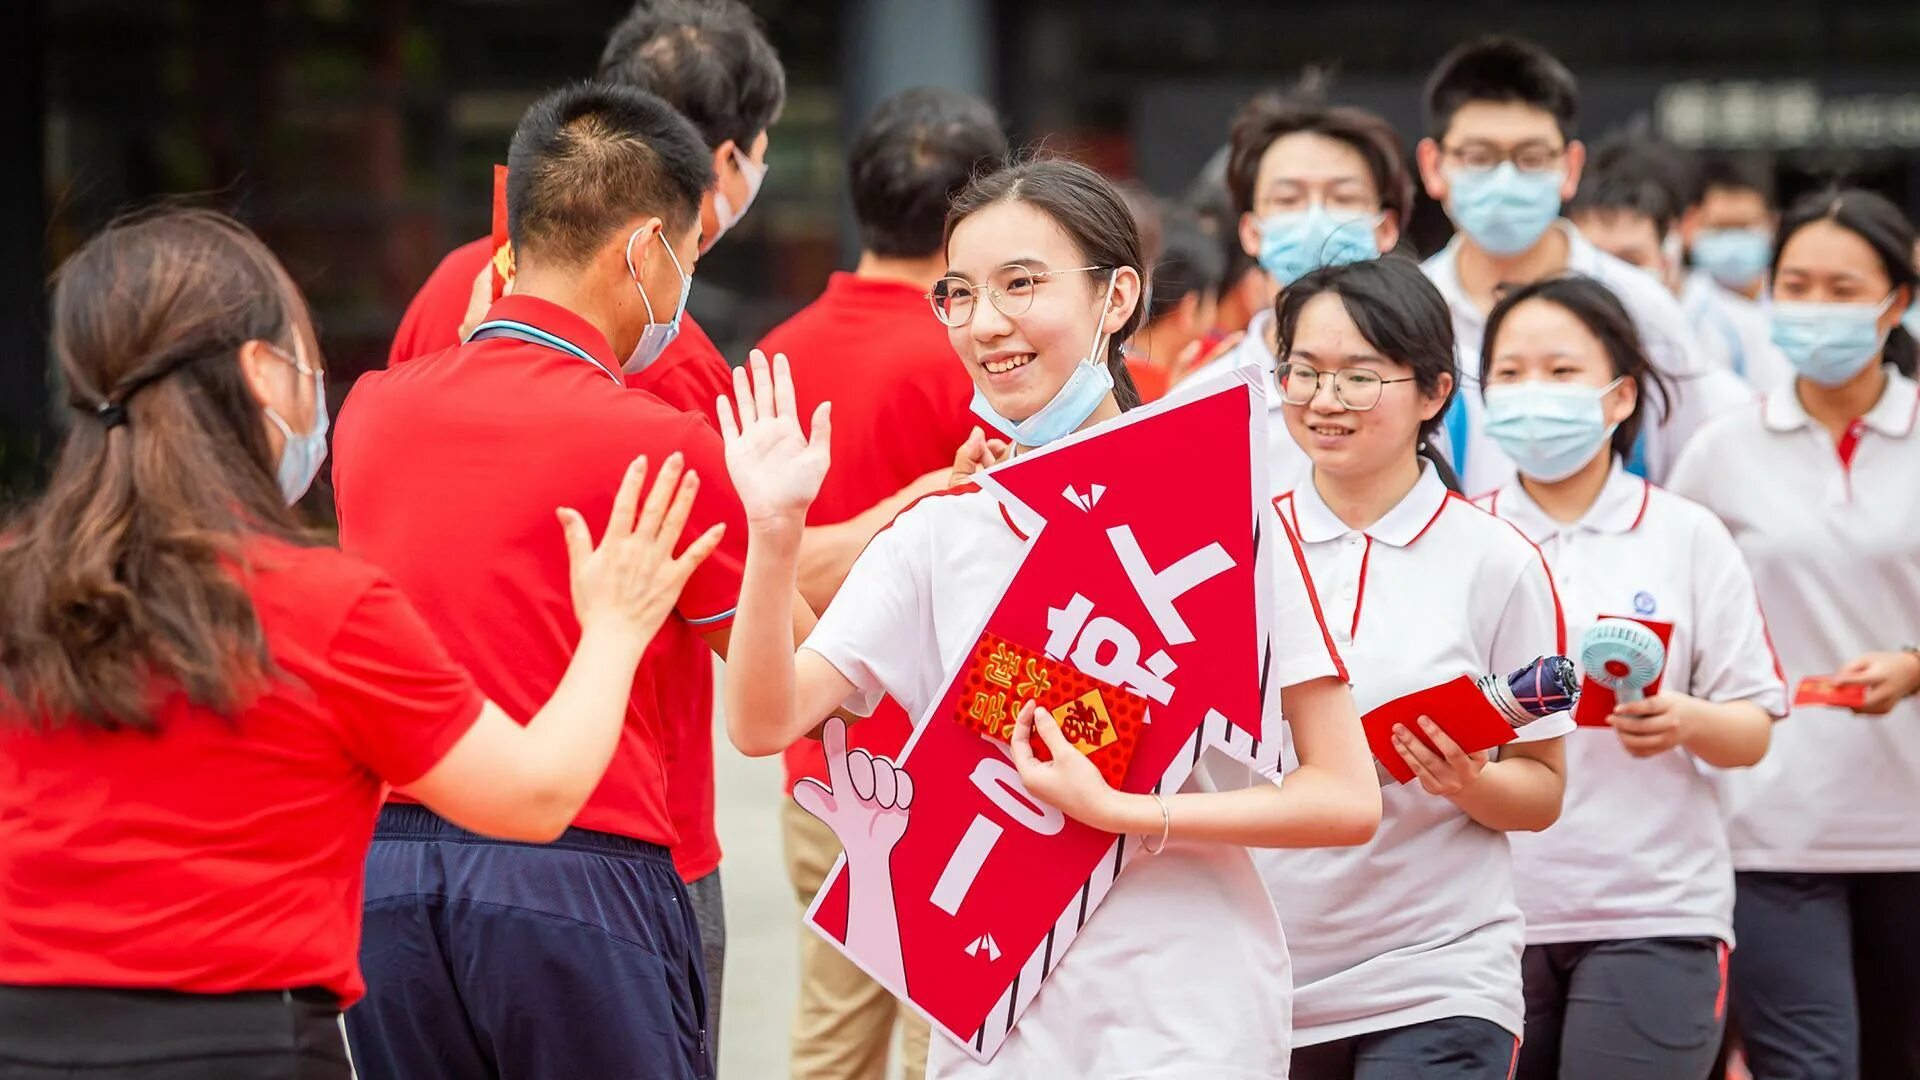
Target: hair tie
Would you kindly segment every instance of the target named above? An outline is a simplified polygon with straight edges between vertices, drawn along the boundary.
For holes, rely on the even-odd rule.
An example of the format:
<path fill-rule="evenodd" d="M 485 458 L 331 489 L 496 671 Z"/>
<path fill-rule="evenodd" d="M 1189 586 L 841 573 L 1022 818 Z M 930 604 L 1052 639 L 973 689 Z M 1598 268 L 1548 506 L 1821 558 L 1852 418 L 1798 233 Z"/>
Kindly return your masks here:
<path fill-rule="evenodd" d="M 98 405 L 94 411 L 107 430 L 126 424 L 128 419 L 128 415 L 124 405 L 107 401 Z"/>

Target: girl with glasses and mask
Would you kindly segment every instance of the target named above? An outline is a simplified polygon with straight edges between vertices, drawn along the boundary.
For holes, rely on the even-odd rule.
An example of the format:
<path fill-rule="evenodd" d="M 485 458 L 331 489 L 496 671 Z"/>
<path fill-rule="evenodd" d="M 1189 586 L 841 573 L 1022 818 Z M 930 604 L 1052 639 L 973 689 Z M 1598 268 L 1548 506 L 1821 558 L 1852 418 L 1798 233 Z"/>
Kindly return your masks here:
<path fill-rule="evenodd" d="M 1161 853 L 1129 864 L 992 1062 L 981 1065 L 943 1037 L 929 1049 L 930 1076 L 1272 1076 L 1286 1073 L 1290 976 L 1279 924 L 1246 848 L 1363 843 L 1377 823 L 1379 798 L 1337 656 L 1324 636 L 1307 582 L 1285 559 L 1275 582 L 1272 670 L 1299 753 L 1285 784 L 1209 754 L 1184 790 L 1164 797 L 1118 793 L 1066 742 L 1047 714 L 1025 709 L 1011 741 L 1027 795 L 1097 829 L 1167 841 Z M 821 724 L 838 707 L 865 714 L 884 693 L 923 717 L 965 655 L 1026 547 L 991 494 L 966 488 L 920 501 L 879 535 L 858 561 L 818 627 L 796 653 L 788 622 L 799 527 L 826 467 L 826 406 L 814 415 L 810 442 L 792 414 L 784 361 L 757 356 L 736 382 L 740 422 L 723 422 L 729 461 L 753 530 L 728 667 L 728 715 L 758 722 L 735 736 L 742 749 L 776 751 Z M 948 275 L 931 292 L 932 303 L 977 390 L 976 408 L 1009 435 L 1018 453 L 1116 418 L 1133 403 L 1120 347 L 1141 321 L 1140 247 L 1133 221 L 1111 183 L 1077 163 L 1043 160 L 1012 165 L 976 180 L 954 200 L 945 226 Z M 856 952 L 876 957 L 899 949 L 891 919 L 850 920 Z M 910 791 L 893 764 L 874 759 L 875 789 Z M 1023 752 L 1033 731 L 1049 741 L 1055 760 L 1041 764 Z M 849 851 L 850 882 L 859 889 L 861 852 Z"/>
<path fill-rule="evenodd" d="M 1913 1077 L 1920 1058 L 1920 941 L 1910 922 L 1920 903 L 1920 676 L 1920 462 L 1920 387 L 1914 382 L 1915 340 L 1898 324 L 1920 285 L 1912 260 L 1914 230 L 1894 204 L 1866 191 L 1844 190 L 1809 194 L 1785 214 L 1774 247 L 1770 301 L 1773 337 L 1797 374 L 1755 408 L 1728 416 L 1702 430 L 1681 458 L 1669 484 L 1720 516 L 1747 557 L 1789 680 L 1835 675 L 1848 697 L 1795 705 L 1765 761 L 1721 780 L 1736 884 L 1731 982 L 1732 1017 L 1756 1080 L 1779 1077 Z"/>
<path fill-rule="evenodd" d="M 1282 294 L 1277 315 L 1279 354 L 1276 380 L 1289 430 L 1313 462 L 1306 483 L 1275 501 L 1282 518 L 1299 538 L 1324 614 L 1351 674 L 1354 698 L 1361 713 L 1462 676 L 1509 673 L 1565 648 L 1559 605 L 1544 560 L 1516 530 L 1454 494 L 1426 454 L 1455 385 L 1453 337 L 1445 302 L 1412 261 L 1388 257 L 1310 272 Z M 1545 829 L 1559 814 L 1564 774 L 1561 738 L 1573 725 L 1563 714 L 1531 722 L 1500 750 L 1467 754 L 1427 716 L 1394 731 L 1395 752 L 1417 779 L 1385 788 L 1382 827 L 1369 845 L 1346 849 L 1259 852 L 1256 857 L 1294 949 L 1295 1080 L 1384 1080 L 1397 1077 L 1505 1079 L 1522 1029 L 1522 918 L 1516 906 L 1506 833 Z"/>
<path fill-rule="evenodd" d="M 323 369 L 306 304 L 275 257 L 242 225 L 214 213 L 174 210 L 114 223 L 62 267 L 52 300 L 53 344 L 76 417 L 45 494 L 0 527 L 0 947 L 0 1078 L 81 1075 L 109 1080 L 233 1077 L 345 1078 L 352 1074 L 339 1019 L 365 990 L 357 961 L 364 868 L 375 816 L 389 787 L 404 789 L 452 820 L 499 837 L 537 842 L 558 836 L 597 785 L 615 748 L 637 662 L 718 532 L 673 556 L 698 480 L 669 460 L 641 503 L 645 461 L 629 467 L 598 547 L 579 513 L 561 509 L 580 645 L 552 699 L 524 724 L 489 702 L 381 571 L 306 537 L 291 511 L 326 455 Z"/>
<path fill-rule="evenodd" d="M 1620 704 L 1609 689 L 1588 682 L 1577 715 L 1582 725 L 1567 736 L 1568 775 L 1565 808 L 1551 830 L 1511 837 L 1520 906 L 1526 917 L 1526 1033 L 1516 1075 L 1527 1080 L 1590 1080 L 1632 1075 L 1653 1080 L 1697 1080 L 1707 1074 L 1718 1051 L 1724 1018 L 1726 958 L 1733 939 L 1733 872 L 1713 778 L 1755 764 L 1766 752 L 1773 722 L 1787 712 L 1785 690 L 1746 563 L 1724 525 L 1702 506 L 1650 484 L 1624 469 L 1651 395 L 1664 395 L 1667 383 L 1648 360 L 1627 310 L 1607 287 L 1590 279 L 1563 276 L 1528 285 L 1504 297 L 1490 314 L 1480 371 L 1489 434 L 1515 463 L 1519 477 L 1479 501 L 1539 545 L 1555 576 L 1574 643 L 1600 619 L 1633 619 L 1666 632 L 1664 669 L 1642 699 Z"/>

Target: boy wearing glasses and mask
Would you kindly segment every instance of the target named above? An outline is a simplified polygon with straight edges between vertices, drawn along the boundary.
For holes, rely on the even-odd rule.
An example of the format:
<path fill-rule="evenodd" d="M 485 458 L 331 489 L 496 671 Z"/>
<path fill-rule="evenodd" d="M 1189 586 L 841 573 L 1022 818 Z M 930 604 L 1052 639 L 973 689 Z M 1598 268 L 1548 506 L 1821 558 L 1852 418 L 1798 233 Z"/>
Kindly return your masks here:
<path fill-rule="evenodd" d="M 1664 478 L 1688 437 L 1706 418 L 1752 399 L 1744 384 L 1704 356 L 1675 297 L 1658 279 L 1598 249 L 1559 216 L 1562 202 L 1574 197 L 1587 153 L 1574 134 L 1578 105 L 1573 74 L 1537 44 L 1515 38 L 1495 37 L 1467 43 L 1445 56 L 1429 79 L 1424 102 L 1429 134 L 1416 149 L 1419 169 L 1426 192 L 1443 206 L 1459 233 L 1423 266 L 1451 308 L 1459 356 L 1478 358 L 1487 315 L 1504 289 L 1567 273 L 1593 277 L 1609 287 L 1629 310 L 1655 364 L 1677 383 L 1673 402 L 1647 429 L 1642 456 L 1646 475 L 1657 482 Z M 1513 477 L 1514 465 L 1485 435 L 1477 388 L 1471 383 L 1477 361 L 1460 365 L 1465 393 L 1457 394 L 1445 420 L 1446 443 L 1468 492 L 1488 491 Z"/>

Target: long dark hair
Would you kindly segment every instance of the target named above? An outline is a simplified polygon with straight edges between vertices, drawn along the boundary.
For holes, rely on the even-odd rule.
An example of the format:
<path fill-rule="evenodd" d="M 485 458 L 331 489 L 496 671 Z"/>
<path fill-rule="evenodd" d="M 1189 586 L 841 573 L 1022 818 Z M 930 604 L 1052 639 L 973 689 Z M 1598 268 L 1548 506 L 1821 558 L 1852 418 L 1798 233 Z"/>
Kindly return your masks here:
<path fill-rule="evenodd" d="M 59 270 L 52 300 L 53 342 L 70 403 L 80 413 L 59 450 L 47 492 L 0 529 L 0 725 L 59 726 L 70 718 L 90 727 L 152 729 L 160 694 L 177 690 L 207 709 L 232 713 L 271 668 L 264 636 L 242 579 L 245 536 L 266 534 L 299 543 L 298 525 L 281 499 L 261 411 L 241 371 L 236 352 L 248 340 L 276 343 L 289 352 L 307 317 L 303 300 L 277 260 L 247 228 L 215 212 L 172 209 L 116 222 L 86 244 Z"/>
<path fill-rule="evenodd" d="M 1336 296 L 1364 339 L 1383 356 L 1409 367 L 1422 394 L 1437 394 L 1443 374 L 1455 377 L 1438 411 L 1421 426 L 1415 451 L 1430 462 L 1450 489 L 1460 491 L 1458 476 L 1434 448 L 1433 440 L 1459 387 L 1454 355 L 1455 341 L 1451 316 L 1442 296 L 1413 261 L 1395 254 L 1371 260 L 1318 268 L 1289 285 L 1276 300 L 1277 356 L 1282 363 L 1290 357 L 1300 316 L 1311 299 L 1326 293 Z"/>
<path fill-rule="evenodd" d="M 1124 345 L 1142 325 L 1150 299 L 1144 294 L 1147 278 L 1138 226 L 1117 187 L 1097 172 L 1079 163 L 1064 159 L 1042 158 L 1008 163 L 998 169 L 976 176 L 954 199 L 945 218 L 943 245 L 948 244 L 958 224 L 973 214 L 1000 202 L 1022 202 L 1045 212 L 1074 242 L 1090 264 L 1109 269 L 1132 266 L 1141 276 L 1143 293 L 1121 327 L 1108 337 L 1106 363 L 1114 379 L 1116 400 L 1122 412 L 1141 405 L 1141 398 L 1124 361 Z"/>
<path fill-rule="evenodd" d="M 1786 245 L 1799 230 L 1817 221 L 1831 221 L 1860 237 L 1874 250 L 1895 290 L 1905 285 L 1915 299 L 1920 299 L 1920 274 L 1914 266 L 1915 229 L 1898 206 L 1876 193 L 1856 188 L 1832 188 L 1808 194 L 1792 204 L 1783 217 L 1775 238 L 1773 262 L 1770 271 L 1776 274 Z M 1902 324 L 1896 322 L 1884 344 L 1883 360 L 1911 378 L 1920 366 L 1920 346 Z"/>
<path fill-rule="evenodd" d="M 1505 293 L 1489 314 L 1484 335 L 1479 371 L 1483 394 L 1500 330 L 1514 308 L 1534 298 L 1555 304 L 1574 316 L 1600 341 L 1611 362 L 1614 377 L 1632 377 L 1638 391 L 1631 414 L 1615 428 L 1611 438 L 1612 453 L 1624 459 L 1631 457 L 1633 445 L 1644 423 L 1649 396 L 1659 395 L 1659 416 L 1669 415 L 1673 393 L 1669 378 L 1652 363 L 1628 311 L 1610 288 L 1588 277 L 1567 274 L 1530 283 Z"/>

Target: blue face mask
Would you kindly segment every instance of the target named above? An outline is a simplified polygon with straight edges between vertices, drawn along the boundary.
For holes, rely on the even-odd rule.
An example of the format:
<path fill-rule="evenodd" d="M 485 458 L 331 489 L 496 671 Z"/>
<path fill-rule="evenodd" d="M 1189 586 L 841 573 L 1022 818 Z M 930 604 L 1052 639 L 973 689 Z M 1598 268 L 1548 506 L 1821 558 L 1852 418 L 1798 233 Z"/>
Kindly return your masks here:
<path fill-rule="evenodd" d="M 1448 208 L 1453 221 L 1481 248 L 1497 256 L 1512 256 L 1530 249 L 1558 217 L 1561 204 L 1560 189 L 1566 175 L 1558 170 L 1544 173 L 1521 172 L 1509 160 L 1494 168 L 1473 170 L 1457 169 L 1448 174 L 1451 190 Z"/>
<path fill-rule="evenodd" d="M 290 506 L 296 503 L 309 489 L 327 454 L 326 436 L 329 429 L 323 374 L 276 348 L 272 351 L 302 375 L 311 376 L 314 381 L 315 412 L 309 432 L 296 434 L 287 422 L 270 407 L 263 407 L 266 416 L 282 433 L 284 441 L 276 466 L 276 480 L 285 503 Z"/>
<path fill-rule="evenodd" d="M 1910 305 L 1902 317 L 1900 324 L 1903 329 L 1918 342 L 1920 342 L 1920 302 Z"/>
<path fill-rule="evenodd" d="M 628 268 L 648 312 L 649 320 L 623 368 L 626 373 L 633 374 L 643 370 L 654 363 L 679 333 L 691 287 L 691 277 L 685 273 L 671 247 L 660 233 L 655 234 L 681 281 L 681 287 L 677 305 L 671 320 L 659 323 L 654 309 L 639 278 L 633 259 L 632 246 L 642 230 L 637 230 L 629 239 L 626 256 Z"/>
<path fill-rule="evenodd" d="M 1316 203 L 1304 211 L 1272 214 L 1260 221 L 1259 265 L 1283 288 L 1314 270 L 1324 266 L 1338 266 L 1378 258 L 1380 253 L 1375 237 L 1379 216 L 1343 211 L 1330 211 Z"/>
<path fill-rule="evenodd" d="M 1867 367 L 1881 351 L 1887 334 L 1877 324 L 1892 302 L 1891 294 L 1876 305 L 1857 304 L 1776 302 L 1772 306 L 1771 341 L 1781 349 L 1797 373 L 1823 386 L 1841 386 Z"/>
<path fill-rule="evenodd" d="M 1691 253 L 1692 261 L 1725 287 L 1738 289 L 1751 286 L 1766 274 L 1772 255 L 1772 238 L 1769 230 L 1740 228 L 1702 231 L 1694 242 Z"/>
<path fill-rule="evenodd" d="M 1103 303 L 1088 356 L 1077 364 L 1074 371 L 1051 399 L 1030 417 L 1018 422 L 1008 419 L 995 411 L 982 391 L 976 385 L 971 406 L 974 413 L 1020 446 L 1038 448 L 1078 431 L 1106 399 L 1115 386 L 1114 377 L 1102 354 L 1102 345 L 1107 337 L 1102 325 L 1110 308 L 1113 277 L 1109 278 L 1107 298 Z"/>
<path fill-rule="evenodd" d="M 1568 478 L 1587 465 L 1601 451 L 1617 425 L 1607 423 L 1602 399 L 1622 382 L 1619 378 L 1603 387 L 1534 381 L 1485 387 L 1486 432 L 1515 463 L 1520 472 L 1528 478 L 1550 483 Z"/>

